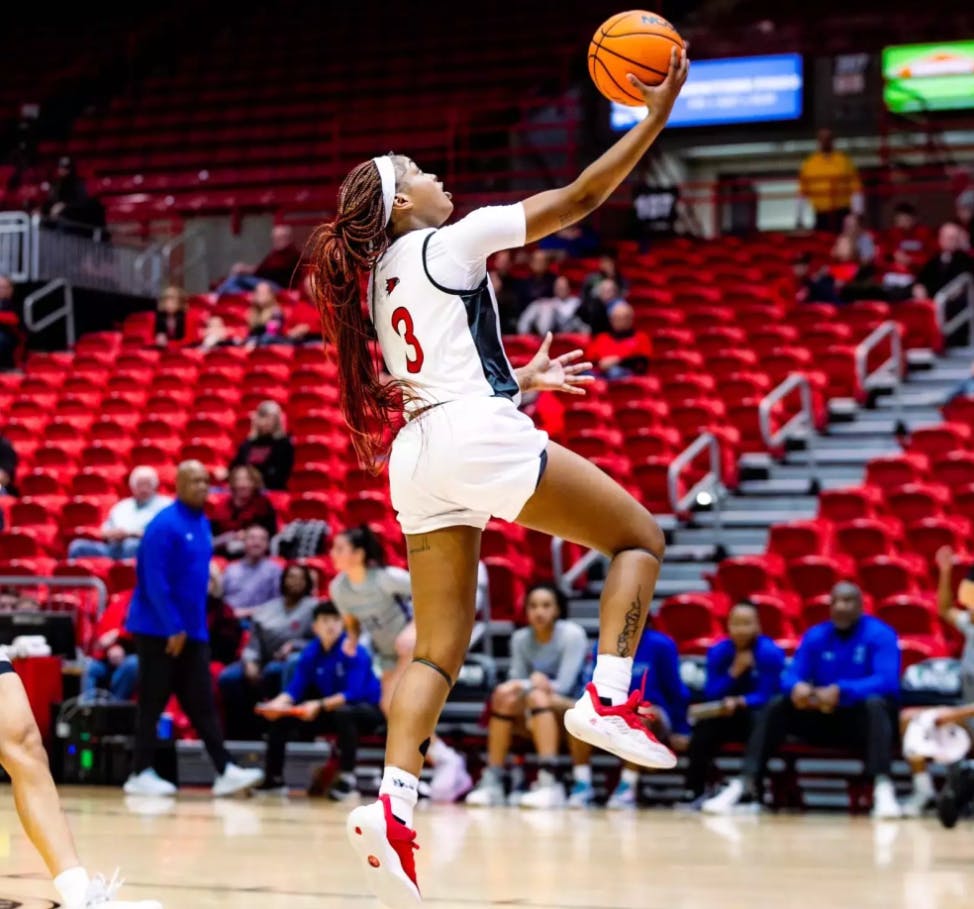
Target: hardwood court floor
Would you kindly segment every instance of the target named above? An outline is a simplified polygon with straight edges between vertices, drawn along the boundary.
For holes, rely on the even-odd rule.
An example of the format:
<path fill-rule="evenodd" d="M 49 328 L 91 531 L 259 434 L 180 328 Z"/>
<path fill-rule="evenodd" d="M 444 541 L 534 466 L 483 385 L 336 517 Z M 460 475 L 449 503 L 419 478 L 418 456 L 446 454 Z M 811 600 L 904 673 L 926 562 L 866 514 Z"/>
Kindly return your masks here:
<path fill-rule="evenodd" d="M 516 809 L 476 810 L 449 806 L 423 809 L 417 816 L 421 847 L 418 863 L 427 903 L 434 909 L 480 909 L 497 905 L 531 909 L 903 909 L 970 909 L 974 904 L 974 823 L 944 832 L 935 820 L 883 822 L 834 815 L 776 816 L 709 819 L 654 809 L 628 813 L 532 813 Z M 156 897 L 169 909 L 232 907 L 236 909 L 371 909 L 376 905 L 364 892 L 344 836 L 345 807 L 305 799 L 214 802 L 200 794 L 188 794 L 173 802 L 135 802 L 112 790 L 65 788 L 62 796 L 84 859 L 93 868 L 110 872 L 121 865 L 129 898 Z M 0 786 L 0 908 L 49 909 L 55 895 L 17 824 L 9 788 Z"/>

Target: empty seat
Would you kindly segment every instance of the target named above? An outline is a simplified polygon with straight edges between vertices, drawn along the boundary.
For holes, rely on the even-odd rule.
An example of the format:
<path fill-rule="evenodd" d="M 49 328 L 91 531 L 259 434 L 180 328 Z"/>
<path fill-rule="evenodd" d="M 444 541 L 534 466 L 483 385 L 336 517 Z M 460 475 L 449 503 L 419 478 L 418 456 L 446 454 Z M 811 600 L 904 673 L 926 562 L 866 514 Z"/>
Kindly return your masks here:
<path fill-rule="evenodd" d="M 871 487 L 849 487 L 840 489 L 826 490 L 819 495 L 819 517 L 834 522 L 846 522 L 862 518 L 873 517 L 877 512 L 881 503 L 881 493 Z"/>
<path fill-rule="evenodd" d="M 803 520 L 772 525 L 769 532 L 767 551 L 776 554 L 787 562 L 804 556 L 828 554 L 831 543 L 831 525 L 822 520 Z"/>
<path fill-rule="evenodd" d="M 917 429 L 912 432 L 909 445 L 909 451 L 925 454 L 934 459 L 940 457 L 953 450 L 960 450 L 968 448 L 971 438 L 971 429 L 962 423 L 945 423 Z"/>
<path fill-rule="evenodd" d="M 930 465 L 929 459 L 924 455 L 917 453 L 906 453 L 902 454 L 881 456 L 870 460 L 866 466 L 865 484 L 883 489 L 891 489 L 926 480 Z M 974 454 L 972 457 L 972 482 L 974 482 Z M 941 482 L 950 483 L 937 473 L 937 479 Z"/>
<path fill-rule="evenodd" d="M 668 597 L 661 605 L 654 619 L 654 626 L 674 639 L 681 653 L 703 653 L 723 635 L 721 619 L 727 608 L 728 599 L 718 593 L 694 593 Z"/>
<path fill-rule="evenodd" d="M 776 592 L 782 583 L 783 565 L 778 556 L 764 556 L 742 556 L 726 559 L 719 564 L 717 571 L 710 579 L 714 589 L 724 593 L 734 602 L 747 599 L 750 595 L 760 592 Z"/>
<path fill-rule="evenodd" d="M 786 573 L 789 586 L 805 601 L 829 594 L 836 583 L 845 580 L 854 580 L 856 575 L 855 564 L 850 557 L 838 554 L 830 556 L 805 556 L 794 560 L 787 564 Z"/>
<path fill-rule="evenodd" d="M 862 561 L 858 567 L 858 576 L 860 587 L 878 601 L 894 595 L 913 592 L 918 589 L 920 580 L 925 576 L 925 564 L 917 555 L 909 553 L 893 553 L 873 557 Z"/>
<path fill-rule="evenodd" d="M 906 524 L 911 524 L 925 518 L 940 517 L 949 506 L 951 501 L 950 491 L 945 485 L 912 483 L 886 493 L 886 502 L 890 513 Z"/>

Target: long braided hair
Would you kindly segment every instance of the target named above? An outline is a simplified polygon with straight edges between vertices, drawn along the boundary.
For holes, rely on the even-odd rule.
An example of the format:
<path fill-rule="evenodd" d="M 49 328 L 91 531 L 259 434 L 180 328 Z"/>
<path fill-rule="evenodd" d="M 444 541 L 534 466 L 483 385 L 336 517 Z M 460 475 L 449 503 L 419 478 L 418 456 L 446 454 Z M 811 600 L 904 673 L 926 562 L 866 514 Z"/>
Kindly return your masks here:
<path fill-rule="evenodd" d="M 409 393 L 406 383 L 382 378 L 380 360 L 370 343 L 374 337 L 361 293 L 365 278 L 388 248 L 391 238 L 385 219 L 381 178 L 374 162 L 370 160 L 354 167 L 340 186 L 336 218 L 319 226 L 309 237 L 307 255 L 311 265 L 310 278 L 311 292 L 321 317 L 324 339 L 336 346 L 339 371 L 341 407 L 345 421 L 352 433 L 352 443 L 361 463 L 373 470 L 378 470 L 378 458 L 385 451 L 396 417 Z M 406 159 L 391 154 L 398 186 L 406 171 Z"/>

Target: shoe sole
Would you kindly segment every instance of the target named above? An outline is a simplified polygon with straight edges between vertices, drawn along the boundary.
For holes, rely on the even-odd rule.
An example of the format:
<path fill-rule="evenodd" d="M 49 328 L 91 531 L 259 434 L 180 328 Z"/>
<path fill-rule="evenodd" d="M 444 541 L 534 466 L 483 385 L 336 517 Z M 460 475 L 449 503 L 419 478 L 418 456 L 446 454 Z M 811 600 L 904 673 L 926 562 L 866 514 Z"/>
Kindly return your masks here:
<path fill-rule="evenodd" d="M 263 781 L 262 775 L 261 777 L 249 782 L 239 784 L 227 789 L 218 789 L 215 787 L 211 790 L 213 797 L 218 798 L 230 797 L 236 795 L 246 793 L 256 789 Z"/>
<path fill-rule="evenodd" d="M 649 752 L 632 750 L 601 734 L 596 727 L 584 721 L 575 708 L 571 708 L 564 714 L 564 726 L 571 735 L 580 740 L 629 762 L 650 769 L 671 769 L 677 765 L 677 756 L 661 744 L 657 747 L 649 745 Z"/>
<path fill-rule="evenodd" d="M 389 843 L 386 835 L 384 818 L 381 831 L 376 829 L 374 818 L 375 812 L 369 805 L 352 810 L 347 819 L 346 830 L 349 842 L 360 861 L 369 888 L 379 901 L 391 909 L 409 909 L 422 905 L 422 898 L 416 886 L 400 871 L 401 867 L 399 856 Z"/>

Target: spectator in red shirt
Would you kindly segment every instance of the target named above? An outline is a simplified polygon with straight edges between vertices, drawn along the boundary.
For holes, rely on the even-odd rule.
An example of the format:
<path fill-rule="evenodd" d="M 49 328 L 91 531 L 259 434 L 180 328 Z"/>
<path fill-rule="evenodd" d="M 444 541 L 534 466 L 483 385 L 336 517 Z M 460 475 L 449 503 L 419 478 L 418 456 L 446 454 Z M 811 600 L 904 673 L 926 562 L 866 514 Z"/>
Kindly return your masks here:
<path fill-rule="evenodd" d="M 286 489 L 294 461 L 294 444 L 285 429 L 282 409 L 274 400 L 262 401 L 253 413 L 251 433 L 241 444 L 231 465 L 250 464 L 258 470 L 267 489 L 276 490 Z"/>
<path fill-rule="evenodd" d="M 263 485 L 259 471 L 253 465 L 241 464 L 231 468 L 228 480 L 229 492 L 219 497 L 210 510 L 210 519 L 215 554 L 231 558 L 243 557 L 244 551 L 245 528 L 255 525 L 265 528 L 271 537 L 277 531 L 277 517 L 273 506 L 263 491 Z"/>
<path fill-rule="evenodd" d="M 134 642 L 124 626 L 131 594 L 113 597 L 96 625 L 94 643 L 91 654 L 86 661 L 84 674 L 82 678 L 82 694 L 86 695 L 97 689 L 107 689 L 116 700 L 130 700 L 134 694 L 138 677 L 138 658 L 134 651 Z"/>
<path fill-rule="evenodd" d="M 893 224 L 887 235 L 887 256 L 890 261 L 914 270 L 918 269 L 923 263 L 928 255 L 934 241 L 933 235 L 929 227 L 920 223 L 914 206 L 908 202 L 900 202 L 895 207 L 893 213 Z M 902 254 L 898 260 L 897 253 Z"/>
<path fill-rule="evenodd" d="M 634 329 L 634 310 L 628 302 L 620 301 L 615 304 L 609 313 L 609 332 L 596 335 L 586 352 L 586 359 L 593 362 L 598 372 L 610 379 L 625 377 L 634 374 L 644 374 L 648 371 L 649 361 L 652 355 L 652 345 L 649 337 L 643 332 Z"/>
<path fill-rule="evenodd" d="M 258 282 L 263 281 L 271 282 L 275 289 L 286 288 L 290 286 L 295 271 L 300 264 L 301 254 L 294 242 L 292 228 L 285 224 L 278 224 L 273 226 L 271 233 L 271 251 L 256 265 L 238 262 L 232 266 L 229 277 L 221 284 L 217 291 L 220 295 L 229 294 L 244 293 L 255 288 Z"/>

